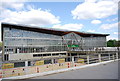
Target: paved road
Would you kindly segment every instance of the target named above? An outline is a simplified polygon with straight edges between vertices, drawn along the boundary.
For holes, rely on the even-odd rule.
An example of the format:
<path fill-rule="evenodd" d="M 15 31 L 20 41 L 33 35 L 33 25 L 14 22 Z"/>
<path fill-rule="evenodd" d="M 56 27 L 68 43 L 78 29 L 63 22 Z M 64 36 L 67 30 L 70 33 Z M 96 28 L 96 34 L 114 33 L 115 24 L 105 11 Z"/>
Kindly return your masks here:
<path fill-rule="evenodd" d="M 106 64 L 102 64 L 97 66 L 84 68 L 82 69 L 71 71 L 66 72 L 62 73 L 53 74 L 44 76 L 41 76 L 33 78 L 31 79 L 118 79 L 118 60 L 117 62 L 113 62 Z M 120 66 L 120 62 L 119 60 L 119 64 Z"/>

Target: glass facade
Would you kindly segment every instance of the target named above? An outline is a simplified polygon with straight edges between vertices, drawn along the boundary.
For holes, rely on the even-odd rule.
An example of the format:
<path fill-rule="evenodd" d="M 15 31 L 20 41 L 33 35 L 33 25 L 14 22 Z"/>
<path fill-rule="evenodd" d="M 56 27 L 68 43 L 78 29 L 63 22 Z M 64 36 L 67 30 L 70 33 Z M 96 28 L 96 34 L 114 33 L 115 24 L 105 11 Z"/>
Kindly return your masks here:
<path fill-rule="evenodd" d="M 84 37 L 83 40 L 83 44 L 82 45 L 84 49 L 93 49 L 99 47 L 106 47 L 106 37 Z"/>
<path fill-rule="evenodd" d="M 78 51 L 82 50 L 82 37 L 74 33 L 70 33 L 65 35 L 64 34 L 64 38 L 66 45 L 67 43 L 68 50 L 73 51 Z"/>
<path fill-rule="evenodd" d="M 96 47 L 105 47 L 106 45 L 106 36 L 102 37 L 98 36 L 100 37 L 83 37 L 73 32 L 66 34 L 62 36 L 55 35 L 51 34 L 42 33 L 33 31 L 29 31 L 29 29 L 27 30 L 18 29 L 14 28 L 4 27 L 3 29 L 4 31 L 3 33 L 4 37 L 3 35 L 4 47 L 4 54 L 11 54 L 30 53 L 48 52 L 52 52 L 65 51 L 78 51 L 83 50 L 94 49 Z"/>
<path fill-rule="evenodd" d="M 65 51 L 67 50 L 66 45 L 65 45 L 61 36 L 57 36 L 55 35 L 42 33 L 34 32 L 23 30 L 11 28 L 12 29 L 8 28 L 4 28 L 4 39 L 5 43 L 4 41 L 5 54 L 9 54 L 22 53 L 29 53 L 44 52 L 48 52 L 61 51 Z"/>

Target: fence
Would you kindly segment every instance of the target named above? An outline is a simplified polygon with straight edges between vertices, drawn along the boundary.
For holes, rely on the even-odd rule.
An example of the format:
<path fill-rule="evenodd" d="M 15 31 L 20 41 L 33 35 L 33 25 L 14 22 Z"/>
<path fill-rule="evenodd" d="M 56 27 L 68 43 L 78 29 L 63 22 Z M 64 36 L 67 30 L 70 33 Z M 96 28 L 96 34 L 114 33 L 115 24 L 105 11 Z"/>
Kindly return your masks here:
<path fill-rule="evenodd" d="M 38 73 L 46 72 L 54 70 L 69 68 L 74 67 L 81 66 L 89 64 L 96 63 L 104 61 L 113 60 L 118 59 L 118 53 L 114 54 L 92 54 L 82 55 L 82 54 L 78 56 L 72 56 L 59 58 L 55 61 L 52 60 L 52 62 L 48 64 L 33 66 L 29 66 L 16 68 L 4 69 L 0 70 L 0 78 L 10 77 L 14 76 L 18 76 L 31 74 Z"/>

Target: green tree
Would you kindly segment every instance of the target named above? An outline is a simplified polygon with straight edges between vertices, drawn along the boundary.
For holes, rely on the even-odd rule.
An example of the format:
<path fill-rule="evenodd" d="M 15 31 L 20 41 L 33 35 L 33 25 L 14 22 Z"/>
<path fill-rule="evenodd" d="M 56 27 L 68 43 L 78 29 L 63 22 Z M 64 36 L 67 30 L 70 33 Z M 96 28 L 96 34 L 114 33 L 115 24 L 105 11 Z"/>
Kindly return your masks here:
<path fill-rule="evenodd" d="M 111 40 L 107 41 L 107 47 L 119 47 L 120 45 L 120 40 L 118 41 L 114 40 Z"/>
<path fill-rule="evenodd" d="M 120 47 L 120 40 L 118 40 L 116 44 L 118 44 L 115 46 Z"/>
<path fill-rule="evenodd" d="M 0 42 L 0 47 L 2 47 L 2 42 Z"/>

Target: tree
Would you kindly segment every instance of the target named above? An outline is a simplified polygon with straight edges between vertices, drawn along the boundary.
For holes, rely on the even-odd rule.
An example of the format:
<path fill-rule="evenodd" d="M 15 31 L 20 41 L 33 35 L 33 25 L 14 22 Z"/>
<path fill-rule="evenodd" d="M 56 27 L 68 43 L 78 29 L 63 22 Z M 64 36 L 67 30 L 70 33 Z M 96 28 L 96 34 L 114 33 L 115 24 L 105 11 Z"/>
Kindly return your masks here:
<path fill-rule="evenodd" d="M 119 47 L 120 45 L 120 40 L 118 41 L 114 40 L 111 40 L 107 41 L 107 47 Z"/>
<path fill-rule="evenodd" d="M 2 47 L 2 42 L 0 42 L 0 47 Z"/>

